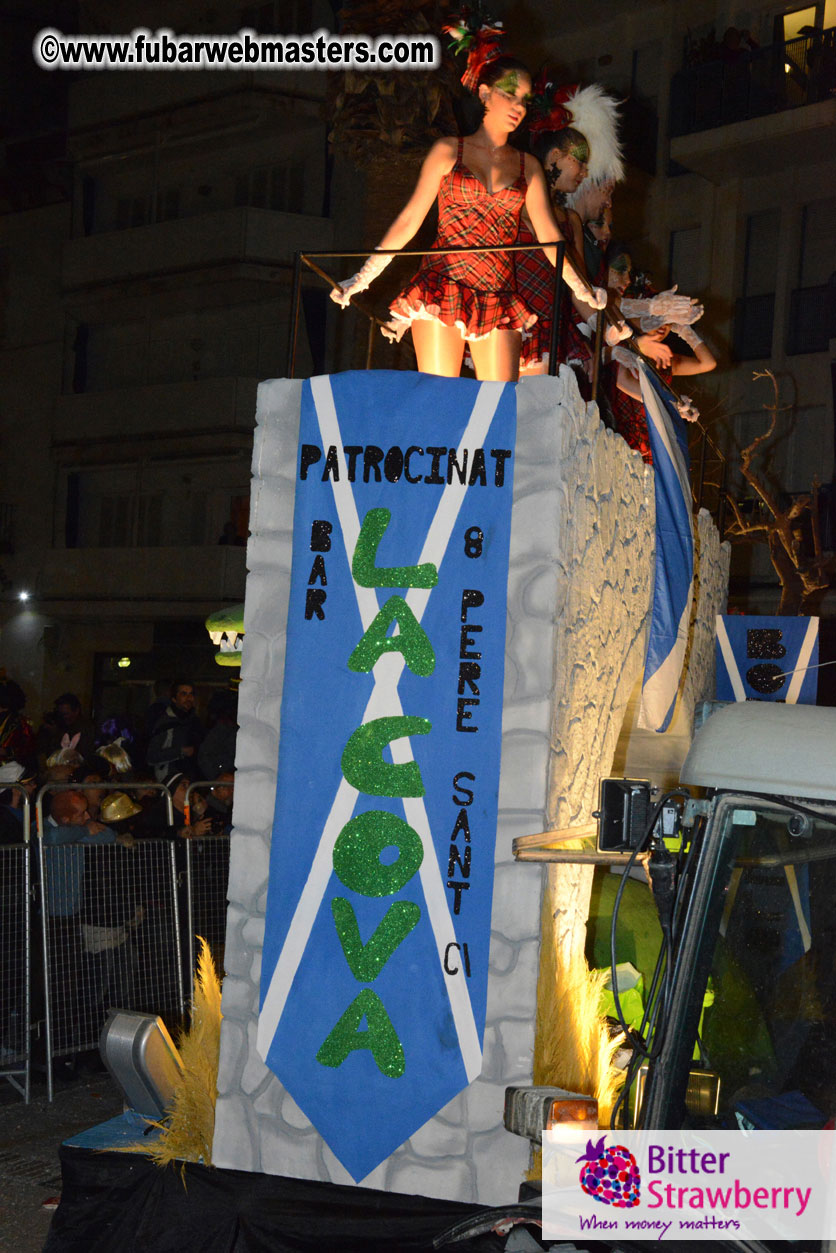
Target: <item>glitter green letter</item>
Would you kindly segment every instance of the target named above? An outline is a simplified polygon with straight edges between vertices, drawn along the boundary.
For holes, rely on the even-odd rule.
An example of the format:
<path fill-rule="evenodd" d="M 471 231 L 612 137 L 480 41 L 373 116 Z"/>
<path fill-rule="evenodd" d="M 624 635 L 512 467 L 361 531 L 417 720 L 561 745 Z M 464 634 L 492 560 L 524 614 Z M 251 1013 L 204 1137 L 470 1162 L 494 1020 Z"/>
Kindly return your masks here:
<path fill-rule="evenodd" d="M 390 1077 L 401 1077 L 405 1069 L 404 1051 L 393 1025 L 379 997 L 371 990 L 364 987 L 342 1015 L 317 1052 L 317 1060 L 323 1065 L 336 1068 L 341 1066 L 351 1051 L 368 1049 L 381 1072 Z M 368 1025 L 365 1031 L 358 1030 L 364 1016 Z"/>
<path fill-rule="evenodd" d="M 361 725 L 352 733 L 342 753 L 341 768 L 346 781 L 358 791 L 376 796 L 397 797 L 420 797 L 426 793 L 418 764 L 414 760 L 397 764 L 383 761 L 382 749 L 393 740 L 416 734 L 428 734 L 433 726 L 428 719 L 404 715 L 398 715 L 374 719 Z"/>
<path fill-rule="evenodd" d="M 352 560 L 352 576 L 360 586 L 368 588 L 383 587 L 411 587 L 428 589 L 436 586 L 438 579 L 437 566 L 431 562 L 415 566 L 397 566 L 376 568 L 375 563 L 378 547 L 391 519 L 391 511 L 384 508 L 375 508 L 368 511 L 364 518 Z"/>
<path fill-rule="evenodd" d="M 390 596 L 368 628 L 348 659 L 348 669 L 357 672 L 369 672 L 384 652 L 400 652 L 410 670 L 419 677 L 426 677 L 433 673 L 435 665 L 435 654 L 428 637 L 405 600 L 399 596 Z M 387 636 L 388 627 L 396 620 L 399 627 L 398 635 Z"/>
<path fill-rule="evenodd" d="M 355 911 L 349 900 L 337 896 L 331 903 L 332 914 L 344 955 L 355 979 L 361 982 L 373 982 L 377 977 L 394 951 L 417 924 L 421 915 L 420 907 L 413 902 L 405 901 L 393 902 L 367 942 L 362 941 Z"/>
<path fill-rule="evenodd" d="M 384 810 L 371 810 L 360 814 L 347 822 L 336 839 L 332 856 L 334 869 L 339 879 L 348 888 L 368 897 L 380 897 L 395 894 L 414 876 L 423 861 L 423 848 L 420 837 L 410 825 L 396 815 Z M 399 858 L 387 864 L 380 862 L 380 855 L 386 848 L 397 848 Z"/>

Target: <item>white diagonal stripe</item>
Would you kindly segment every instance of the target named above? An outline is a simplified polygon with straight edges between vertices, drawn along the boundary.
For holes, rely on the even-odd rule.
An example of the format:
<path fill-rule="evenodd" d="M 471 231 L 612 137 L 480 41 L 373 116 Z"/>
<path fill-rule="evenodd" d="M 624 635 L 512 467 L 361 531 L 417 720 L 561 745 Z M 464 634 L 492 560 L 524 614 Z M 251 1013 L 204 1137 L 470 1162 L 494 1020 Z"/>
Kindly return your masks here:
<path fill-rule="evenodd" d="M 717 615 L 716 622 L 716 634 L 721 653 L 735 697 L 735 701 L 741 702 L 746 700 L 745 689 L 739 672 L 725 624 L 721 615 Z"/>
<path fill-rule="evenodd" d="M 807 667 L 818 635 L 819 622 L 818 617 L 810 617 L 808 624 L 789 687 L 785 699 L 787 704 L 797 703 Z"/>
<path fill-rule="evenodd" d="M 358 794 L 343 778 L 326 822 L 259 1016 L 257 1048 L 266 1057 L 333 869 L 332 852 L 339 832 L 352 815 Z M 349 562 L 351 562 L 361 527 L 348 477 L 330 381 L 327 376 L 310 380 L 323 444 L 338 449 L 339 480 L 331 479 L 333 493 Z M 406 818 L 421 838 L 424 854 L 419 875 L 441 963 L 447 944 L 456 939 L 424 802 L 418 798 L 403 802 Z M 481 1044 L 463 971 L 445 979 L 468 1082 L 474 1080 L 481 1068 Z M 429 561 L 440 567 L 467 489 L 456 480 L 445 486 L 419 559 L 419 564 Z M 403 713 L 397 688 L 405 663 L 402 654 L 388 653 L 375 664 L 374 686 L 361 722 Z M 458 448 L 460 465 L 464 447 L 482 445 L 492 422 L 504 385 L 483 383 Z M 354 585 L 363 628 L 367 629 L 378 610 L 377 592 Z M 408 589 L 406 599 L 419 623 L 425 610 L 430 589 Z M 389 745 L 396 764 L 414 760 L 409 739 L 404 736 Z"/>
<path fill-rule="evenodd" d="M 678 694 L 678 685 L 687 644 L 687 634 L 692 605 L 692 585 L 677 628 L 677 636 L 669 652 L 657 669 L 643 684 L 637 722 L 639 728 L 657 730 L 669 712 Z"/>

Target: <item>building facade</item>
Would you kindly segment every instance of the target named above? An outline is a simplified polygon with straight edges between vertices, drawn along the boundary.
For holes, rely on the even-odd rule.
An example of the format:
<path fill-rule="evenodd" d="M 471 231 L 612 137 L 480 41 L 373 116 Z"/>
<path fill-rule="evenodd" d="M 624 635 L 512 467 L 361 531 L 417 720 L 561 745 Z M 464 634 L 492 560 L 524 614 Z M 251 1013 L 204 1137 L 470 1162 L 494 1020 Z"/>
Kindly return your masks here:
<path fill-rule="evenodd" d="M 243 599 L 252 442 L 257 380 L 286 373 L 293 254 L 300 248 L 328 248 L 332 241 L 323 74 L 185 71 L 130 73 L 57 74 L 59 91 L 38 120 L 57 156 L 39 167 L 61 173 L 54 187 L 22 196 L 21 153 L 36 157 L 38 137 L 24 110 L 6 152 L 9 193 L 0 225 L 5 291 L 0 367 L 4 376 L 3 443 L 5 471 L 0 513 L 4 584 L 0 660 L 30 695 L 30 713 L 68 688 L 93 701 L 99 713 L 143 711 L 153 697 L 153 682 L 188 673 L 207 684 L 223 681 L 201 622 L 207 613 Z M 66 31 L 126 33 L 139 26 L 221 34 L 248 25 L 287 33 L 333 23 L 329 6 L 285 1 L 251 10 L 227 4 L 198 16 L 191 5 L 116 4 L 108 7 L 105 32 L 100 11 L 62 14 Z M 31 13 L 15 27 L 19 57 L 31 56 L 31 34 L 55 16 Z M 323 320 L 325 291 L 305 299 L 313 328 Z M 308 374 L 314 366 L 303 334 L 299 368 Z"/>
<path fill-rule="evenodd" d="M 698 398 L 703 421 L 729 458 L 728 485 L 751 512 L 758 507 L 739 475 L 736 452 L 767 426 L 771 389 L 767 381 L 753 382 L 753 373 L 772 369 L 780 385 L 782 412 L 768 466 L 773 483 L 785 493 L 807 493 L 816 475 L 823 485 L 822 530 L 828 547 L 833 549 L 834 389 L 836 331 L 836 2 L 827 0 L 805 6 L 730 0 L 684 0 L 655 4 L 613 0 L 590 17 L 588 5 L 562 3 L 530 38 L 526 51 L 533 63 L 547 57 L 565 72 L 566 81 L 600 81 L 622 100 L 629 175 L 614 196 L 614 234 L 628 243 L 638 267 L 650 271 L 659 290 L 677 282 L 681 291 L 700 296 L 707 310 L 701 325 L 719 360 L 717 372 L 679 387 Z M 778 583 L 764 546 L 734 548 L 732 598 L 753 611 L 775 612 Z"/>

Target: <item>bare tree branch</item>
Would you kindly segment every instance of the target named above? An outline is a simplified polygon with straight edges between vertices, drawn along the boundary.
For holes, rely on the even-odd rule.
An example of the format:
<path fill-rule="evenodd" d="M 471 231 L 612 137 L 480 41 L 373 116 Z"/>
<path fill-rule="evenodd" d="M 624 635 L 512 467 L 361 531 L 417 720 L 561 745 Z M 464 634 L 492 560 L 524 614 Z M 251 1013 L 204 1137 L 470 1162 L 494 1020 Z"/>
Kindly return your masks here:
<path fill-rule="evenodd" d="M 730 494 L 726 497 L 734 515 L 734 522 L 726 534 L 734 542 L 765 542 L 781 585 L 780 614 L 801 614 L 810 612 L 829 585 L 836 566 L 836 554 L 823 555 L 818 516 L 819 481 L 814 479 L 812 493 L 796 496 L 784 507 L 767 481 L 763 470 L 752 463 L 774 437 L 779 413 L 791 407 L 779 405 L 779 388 L 773 372 L 767 370 L 754 373 L 753 380 L 770 379 L 773 392 L 772 403 L 763 405 L 770 416 L 768 426 L 740 451 L 740 472 L 767 510 L 766 516 L 754 523 L 745 519 L 736 500 Z M 806 550 L 805 535 L 808 519 L 812 538 L 812 556 Z"/>

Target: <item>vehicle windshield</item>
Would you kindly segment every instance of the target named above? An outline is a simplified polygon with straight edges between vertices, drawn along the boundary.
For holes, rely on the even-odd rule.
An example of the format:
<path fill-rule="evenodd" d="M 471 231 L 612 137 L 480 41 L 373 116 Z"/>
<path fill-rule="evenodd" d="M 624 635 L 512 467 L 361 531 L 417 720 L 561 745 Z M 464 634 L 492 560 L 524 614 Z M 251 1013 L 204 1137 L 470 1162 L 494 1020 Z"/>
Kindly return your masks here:
<path fill-rule="evenodd" d="M 734 851 L 727 878 L 724 904 L 709 981 L 704 992 L 700 1027 L 689 1083 L 689 1123 L 694 1126 L 780 1128 L 821 1127 L 836 1114 L 836 828 L 833 820 L 743 797 L 743 804 L 726 808 L 726 828 Z"/>

